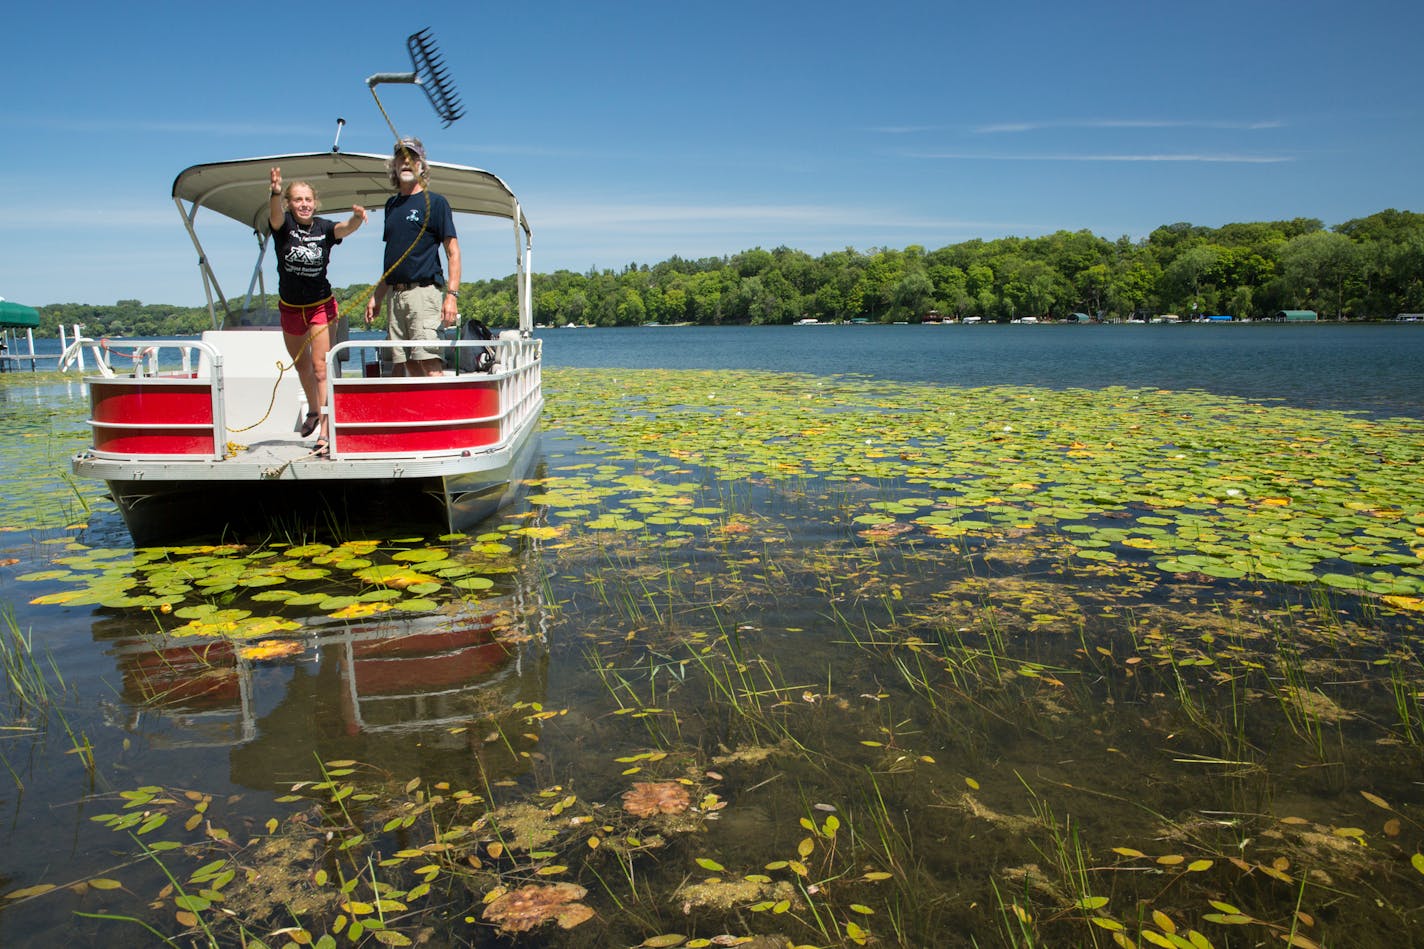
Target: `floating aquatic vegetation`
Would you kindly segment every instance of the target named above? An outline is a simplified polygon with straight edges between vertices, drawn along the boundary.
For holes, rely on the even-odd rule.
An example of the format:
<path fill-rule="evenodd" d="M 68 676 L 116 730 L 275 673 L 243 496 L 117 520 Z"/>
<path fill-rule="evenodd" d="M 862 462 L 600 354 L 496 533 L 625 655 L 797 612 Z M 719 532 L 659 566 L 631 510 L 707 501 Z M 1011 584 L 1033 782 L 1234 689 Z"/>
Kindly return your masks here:
<path fill-rule="evenodd" d="M 587 893 L 586 889 L 575 884 L 559 883 L 547 885 L 530 884 L 508 892 L 492 891 L 493 900 L 486 905 L 481 914 L 484 919 L 494 923 L 504 932 L 525 932 L 535 929 L 548 922 L 556 922 L 562 929 L 571 929 L 596 916 L 593 909 L 579 902 Z"/>
<path fill-rule="evenodd" d="M 674 892 L 673 898 L 680 901 L 683 914 L 690 914 L 694 908 L 709 908 L 725 910 L 754 906 L 770 901 L 773 907 L 784 902 L 788 909 L 801 903 L 795 886 L 788 880 L 774 881 L 761 875 L 754 875 L 755 878 L 744 877 L 733 879 L 690 880 Z"/>
<path fill-rule="evenodd" d="M 359 620 L 390 611 L 419 613 L 439 611 L 444 601 L 431 598 L 440 593 L 472 597 L 497 585 L 488 575 L 512 574 L 521 547 L 533 541 L 503 542 L 505 534 L 495 533 L 468 548 L 456 537 L 440 547 L 402 548 L 390 543 L 382 563 L 372 560 L 382 551 L 381 542 L 368 540 L 252 548 L 239 545 L 209 545 L 147 548 L 142 550 L 90 549 L 76 543 L 52 561 L 54 568 L 27 572 L 17 579 L 59 588 L 31 598 L 31 605 L 99 606 L 188 621 L 186 625 L 159 623 L 166 635 L 245 639 L 303 630 L 312 610 L 335 620 Z M 244 593 L 250 609 L 218 603 Z M 257 612 L 258 605 L 266 605 L 268 612 Z"/>
<path fill-rule="evenodd" d="M 675 781 L 665 782 L 635 782 L 632 788 L 624 793 L 622 797 L 624 810 L 635 816 L 645 818 L 665 814 L 679 814 L 685 812 L 691 805 L 690 795 L 683 785 Z"/>
<path fill-rule="evenodd" d="M 251 646 L 245 647 L 238 652 L 241 657 L 250 660 L 263 660 L 289 657 L 295 655 L 299 655 L 305 651 L 305 647 L 301 643 L 288 640 L 265 640 Z"/>
<path fill-rule="evenodd" d="M 0 429 L 5 441 L 5 464 L 0 472 L 0 532 L 23 532 L 77 531 L 83 529 L 94 513 L 114 510 L 101 483 L 75 481 L 68 473 L 69 457 L 86 446 L 91 434 L 85 422 L 87 406 L 77 401 L 0 398 Z M 9 387 L 14 382 L 7 377 L 0 385 Z"/>
<path fill-rule="evenodd" d="M 905 525 L 932 537 L 999 536 L 1010 530 L 1067 530 L 1082 560 L 1146 561 L 1169 573 L 1327 583 L 1350 591 L 1409 598 L 1424 594 L 1424 486 L 1403 474 L 1424 459 L 1424 428 L 1414 419 L 1365 420 L 1345 413 L 1290 409 L 1201 393 L 1111 388 L 1093 391 L 1010 388 L 967 389 L 752 372 L 677 373 L 649 370 L 623 372 L 615 391 L 594 374 L 554 373 L 563 397 L 549 407 L 550 421 L 618 454 L 650 461 L 661 452 L 710 472 L 724 482 L 812 479 L 881 491 L 892 481 L 931 492 L 891 500 L 865 497 L 863 513 L 850 515 L 875 542 L 913 535 Z M 562 517 L 611 497 L 637 497 L 641 514 L 669 509 L 674 485 L 627 482 L 622 494 L 585 473 L 547 479 L 537 500 Z M 651 523 L 605 512 L 586 527 L 635 531 Z M 1414 609 L 1408 598 L 1392 606 Z"/>
<path fill-rule="evenodd" d="M 506 854 L 521 851 L 532 854 L 548 848 L 550 844 L 558 838 L 564 829 L 553 819 L 559 815 L 532 803 L 515 802 L 497 809 L 490 818 L 492 840 L 498 840 L 487 847 L 487 855 L 496 859 Z"/>

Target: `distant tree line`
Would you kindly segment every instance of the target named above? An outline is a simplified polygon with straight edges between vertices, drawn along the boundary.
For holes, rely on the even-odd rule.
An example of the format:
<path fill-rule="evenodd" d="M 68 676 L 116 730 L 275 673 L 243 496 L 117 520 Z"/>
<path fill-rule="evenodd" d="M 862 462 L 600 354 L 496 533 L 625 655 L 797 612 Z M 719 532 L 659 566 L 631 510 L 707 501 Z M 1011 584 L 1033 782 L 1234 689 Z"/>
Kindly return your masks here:
<path fill-rule="evenodd" d="M 80 324 L 83 334 L 95 338 L 110 336 L 175 336 L 196 334 L 211 326 L 206 307 L 183 307 L 164 304 L 144 304 L 138 300 L 121 300 L 112 305 L 97 305 L 73 303 L 53 304 L 40 308 L 40 334 L 55 336 L 62 324 L 67 334 L 74 324 Z"/>
<path fill-rule="evenodd" d="M 931 251 L 915 245 L 902 249 L 843 250 L 815 257 L 786 247 L 747 250 L 732 256 L 690 260 L 675 256 L 655 265 L 630 264 L 621 270 L 560 271 L 534 277 L 536 323 L 614 326 L 648 323 L 783 324 L 810 317 L 824 322 L 862 318 L 875 322 L 920 321 L 931 315 L 1001 321 L 1026 316 L 1052 320 L 1077 312 L 1108 319 L 1167 313 L 1265 318 L 1285 309 L 1311 309 L 1328 319 L 1386 318 L 1400 312 L 1424 312 L 1424 214 L 1390 209 L 1327 229 L 1316 219 L 1228 224 L 1218 229 L 1181 223 L 1159 227 L 1143 240 L 1106 240 L 1087 231 L 1062 231 L 1042 237 L 968 241 Z M 197 332 L 209 325 L 206 309 L 147 305 L 128 299 L 111 307 L 68 304 L 43 309 L 42 329 L 80 321 L 89 335 L 177 335 Z M 515 324 L 515 277 L 463 283 L 460 311 L 497 327 Z M 359 297 L 368 287 L 357 285 L 337 291 L 339 301 Z"/>
<path fill-rule="evenodd" d="M 39 335 L 58 336 L 58 326 L 63 325 L 67 334 L 75 323 L 81 325 L 83 334 L 92 338 L 111 337 L 162 337 L 196 335 L 212 326 L 207 306 L 180 306 L 168 304 L 145 304 L 138 300 L 120 300 L 111 306 L 74 303 L 52 304 L 40 308 Z M 365 285 L 337 289 L 333 292 L 343 313 L 347 310 L 345 304 L 369 288 Z M 240 309 L 242 301 L 238 299 L 228 302 L 236 309 Z M 275 298 L 269 296 L 269 303 L 275 311 Z"/>
<path fill-rule="evenodd" d="M 1264 318 L 1286 309 L 1310 309 L 1329 319 L 1383 318 L 1402 312 L 1424 312 L 1424 214 L 1388 210 L 1326 230 L 1318 219 L 1238 224 L 1212 228 L 1182 223 L 1159 227 L 1143 240 L 1106 240 L 1087 231 L 1062 231 L 1042 237 L 968 241 L 929 252 L 918 246 L 862 252 L 848 249 L 815 257 L 785 247 L 749 250 L 733 256 L 687 260 L 676 256 L 652 266 L 631 264 L 620 271 L 558 272 L 535 279 L 535 319 L 546 324 L 632 325 L 641 323 L 782 324 L 805 318 L 830 321 L 864 318 L 873 322 L 920 321 L 930 314 L 1001 322 L 1024 316 L 1056 320 L 1078 312 L 1109 319 L 1167 313 Z M 461 296 L 461 311 L 497 326 L 513 323 L 515 294 L 512 278 L 469 283 Z"/>

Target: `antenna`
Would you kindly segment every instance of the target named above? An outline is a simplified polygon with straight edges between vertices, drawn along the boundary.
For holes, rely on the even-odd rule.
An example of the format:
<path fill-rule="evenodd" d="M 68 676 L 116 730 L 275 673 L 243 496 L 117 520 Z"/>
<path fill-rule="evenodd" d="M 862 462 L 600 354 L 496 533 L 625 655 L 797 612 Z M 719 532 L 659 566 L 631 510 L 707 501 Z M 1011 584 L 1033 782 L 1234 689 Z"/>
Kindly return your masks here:
<path fill-rule="evenodd" d="M 331 149 L 332 153 L 339 153 L 339 139 L 345 122 L 344 118 L 338 117 L 337 120 L 337 126 L 335 138 Z"/>
<path fill-rule="evenodd" d="M 365 80 L 396 139 L 400 138 L 374 91 L 375 86 L 382 83 L 395 83 L 414 84 L 421 87 L 446 128 L 465 114 L 459 96 L 452 84 L 430 30 L 426 28 L 407 37 L 407 45 L 414 71 L 406 73 L 377 73 Z"/>

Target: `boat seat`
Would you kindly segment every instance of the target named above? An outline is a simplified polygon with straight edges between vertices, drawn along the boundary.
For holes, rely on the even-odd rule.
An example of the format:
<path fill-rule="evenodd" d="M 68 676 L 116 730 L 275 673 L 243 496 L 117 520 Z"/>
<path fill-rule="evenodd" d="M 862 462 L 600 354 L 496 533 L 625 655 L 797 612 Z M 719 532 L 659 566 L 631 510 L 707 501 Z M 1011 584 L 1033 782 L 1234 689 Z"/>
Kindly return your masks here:
<path fill-rule="evenodd" d="M 307 411 L 306 400 L 295 369 L 289 368 L 279 376 L 278 366 L 291 366 L 291 357 L 287 353 L 280 328 L 253 327 L 233 330 L 205 331 L 201 339 L 222 354 L 227 426 L 237 441 L 249 443 L 276 438 L 288 438 L 298 431 Z M 199 360 L 199 376 L 204 378 L 210 371 L 209 361 L 205 352 Z"/>

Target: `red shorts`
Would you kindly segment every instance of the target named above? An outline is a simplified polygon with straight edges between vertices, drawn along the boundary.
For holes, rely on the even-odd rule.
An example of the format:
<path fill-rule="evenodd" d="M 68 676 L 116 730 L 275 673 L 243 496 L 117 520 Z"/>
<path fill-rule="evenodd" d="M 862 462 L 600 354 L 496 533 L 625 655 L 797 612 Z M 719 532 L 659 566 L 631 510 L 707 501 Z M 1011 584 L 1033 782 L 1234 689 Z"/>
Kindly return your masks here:
<path fill-rule="evenodd" d="M 282 329 L 287 334 L 297 336 L 306 335 L 310 326 L 335 323 L 339 315 L 337 305 L 333 297 L 329 297 L 317 303 L 302 305 L 292 305 L 280 300 L 278 307 Z"/>

